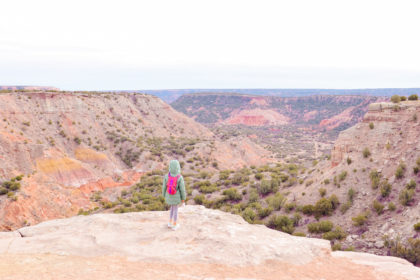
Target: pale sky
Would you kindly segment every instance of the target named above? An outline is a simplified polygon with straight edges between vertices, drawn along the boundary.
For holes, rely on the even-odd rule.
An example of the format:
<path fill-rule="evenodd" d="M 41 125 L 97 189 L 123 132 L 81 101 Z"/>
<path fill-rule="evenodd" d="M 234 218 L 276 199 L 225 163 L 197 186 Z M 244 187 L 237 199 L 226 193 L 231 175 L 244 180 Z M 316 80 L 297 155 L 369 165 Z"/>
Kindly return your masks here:
<path fill-rule="evenodd" d="M 0 85 L 49 85 L 67 89 L 106 90 L 127 89 L 204 88 L 370 88 L 393 87 L 420 87 L 420 0 L 379 1 L 304 0 L 284 1 L 213 0 L 209 1 L 194 0 L 106 1 L 87 0 L 57 1 L 50 0 L 23 1 L 2 1 L 0 20 Z"/>

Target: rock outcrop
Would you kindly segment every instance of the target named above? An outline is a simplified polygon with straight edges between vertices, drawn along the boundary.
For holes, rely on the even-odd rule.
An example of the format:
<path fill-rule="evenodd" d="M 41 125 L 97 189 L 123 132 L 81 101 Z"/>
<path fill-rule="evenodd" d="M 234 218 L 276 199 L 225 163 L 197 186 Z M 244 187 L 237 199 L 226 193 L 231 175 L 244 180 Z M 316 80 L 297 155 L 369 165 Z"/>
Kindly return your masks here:
<path fill-rule="evenodd" d="M 420 270 L 404 260 L 392 257 L 382 257 L 368 254 L 349 252 L 331 252 L 329 242 L 324 240 L 296 237 L 269 229 L 262 225 L 250 225 L 239 216 L 205 208 L 201 206 L 188 206 L 180 210 L 180 221 L 181 227 L 177 232 L 166 227 L 168 212 L 148 212 L 117 214 L 99 214 L 88 216 L 78 216 L 66 219 L 53 220 L 15 231 L 0 234 L 0 279 L 90 279 L 94 278 L 111 279 L 320 279 L 330 280 L 351 279 L 394 280 L 414 280 L 420 278 Z"/>

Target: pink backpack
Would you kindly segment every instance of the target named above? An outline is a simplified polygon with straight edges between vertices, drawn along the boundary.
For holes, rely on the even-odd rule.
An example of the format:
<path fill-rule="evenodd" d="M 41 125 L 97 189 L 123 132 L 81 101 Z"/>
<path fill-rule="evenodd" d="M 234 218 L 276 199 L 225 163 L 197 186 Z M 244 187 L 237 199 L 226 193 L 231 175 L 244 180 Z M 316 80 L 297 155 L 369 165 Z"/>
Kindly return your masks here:
<path fill-rule="evenodd" d="M 168 174 L 167 188 L 167 192 L 171 195 L 172 195 L 176 194 L 177 190 L 177 182 L 180 177 L 180 175 L 178 175 L 174 177 L 171 176 L 169 172 Z"/>

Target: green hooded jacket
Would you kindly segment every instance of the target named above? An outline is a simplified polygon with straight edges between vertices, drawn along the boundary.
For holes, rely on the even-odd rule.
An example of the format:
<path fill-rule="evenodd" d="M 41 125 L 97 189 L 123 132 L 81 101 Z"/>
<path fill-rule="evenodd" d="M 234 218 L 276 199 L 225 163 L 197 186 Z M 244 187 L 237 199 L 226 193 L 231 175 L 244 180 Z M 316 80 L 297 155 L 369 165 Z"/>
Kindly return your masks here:
<path fill-rule="evenodd" d="M 179 178 L 177 182 L 177 191 L 174 195 L 170 195 L 167 191 L 168 174 L 167 173 L 164 177 L 162 188 L 162 193 L 164 197 L 167 204 L 172 205 L 176 205 L 181 203 L 181 200 L 185 200 L 186 198 L 185 184 L 182 175 Z M 181 168 L 179 163 L 178 160 L 171 160 L 169 166 L 169 170 L 170 174 L 174 177 L 181 174 Z"/>

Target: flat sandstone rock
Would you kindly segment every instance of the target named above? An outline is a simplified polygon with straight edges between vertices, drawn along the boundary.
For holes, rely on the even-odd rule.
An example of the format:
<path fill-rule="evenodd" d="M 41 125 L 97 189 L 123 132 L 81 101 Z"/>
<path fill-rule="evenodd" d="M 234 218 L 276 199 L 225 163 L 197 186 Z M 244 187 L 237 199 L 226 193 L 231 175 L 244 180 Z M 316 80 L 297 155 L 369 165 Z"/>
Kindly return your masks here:
<path fill-rule="evenodd" d="M 324 240 L 296 237 L 270 229 L 262 225 L 250 225 L 239 216 L 198 206 L 188 206 L 180 210 L 180 229 L 173 231 L 167 227 L 168 212 L 144 212 L 120 214 L 100 214 L 48 221 L 37 225 L 20 229 L 13 233 L 0 233 L 0 279 L 92 279 L 96 278 L 107 279 L 305 279 L 359 279 L 391 280 L 407 279 L 411 280 L 420 279 L 420 270 L 408 262 L 398 258 L 377 256 L 369 254 L 349 252 L 331 252 L 329 242 Z"/>

